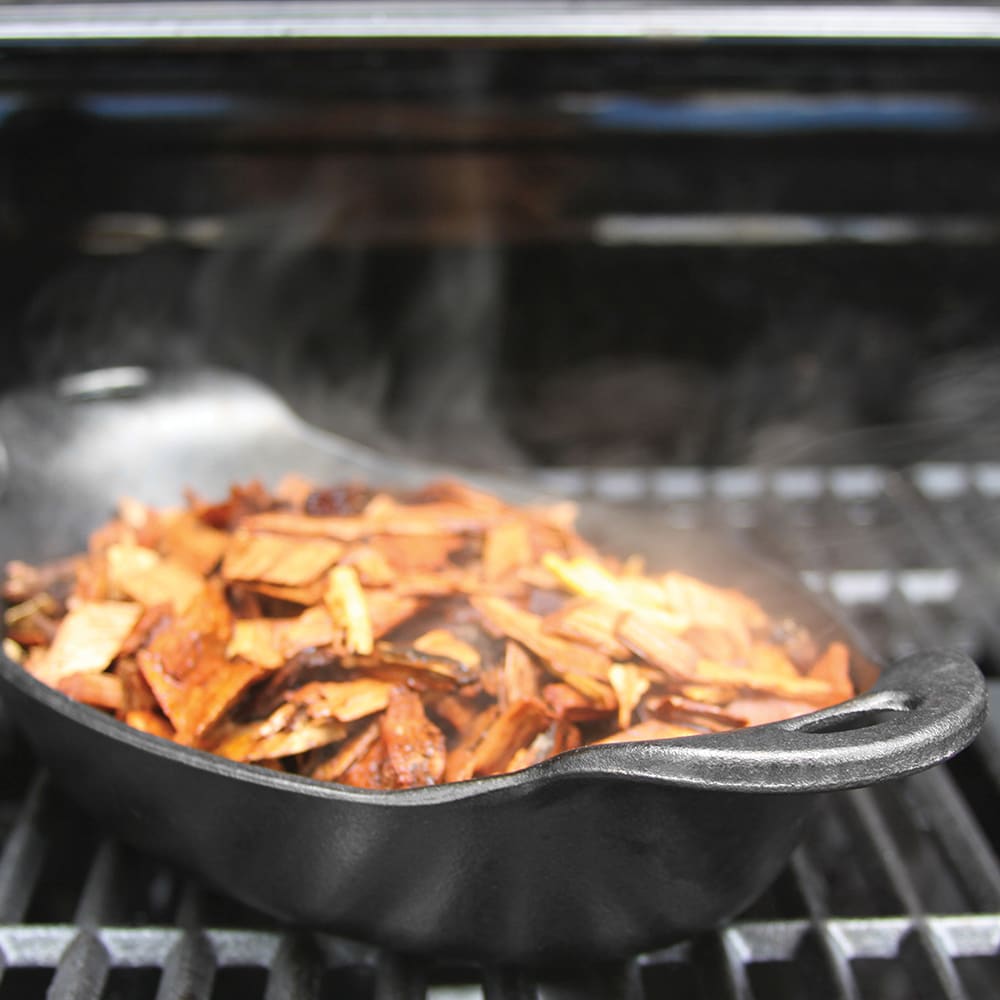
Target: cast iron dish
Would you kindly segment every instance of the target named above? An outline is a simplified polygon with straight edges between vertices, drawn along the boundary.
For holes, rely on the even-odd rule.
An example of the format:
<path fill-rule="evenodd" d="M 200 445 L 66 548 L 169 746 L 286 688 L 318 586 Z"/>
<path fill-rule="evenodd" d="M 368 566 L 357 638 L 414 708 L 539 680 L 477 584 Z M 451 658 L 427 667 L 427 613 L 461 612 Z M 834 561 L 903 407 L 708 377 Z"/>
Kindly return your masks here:
<path fill-rule="evenodd" d="M 832 614 L 794 582 L 730 547 L 600 512 L 584 512 L 582 531 L 610 548 L 637 549 L 661 563 L 748 591 L 771 611 L 796 618 L 822 639 L 845 638 L 855 650 L 855 682 L 863 694 L 844 704 L 788 721 L 721 734 L 662 742 L 584 747 L 511 775 L 427 788 L 388 792 L 357 790 L 234 763 L 135 731 L 42 685 L 11 661 L 0 662 L 0 689 L 10 714 L 58 781 L 117 836 L 195 872 L 233 896 L 280 918 L 419 953 L 518 963 L 609 959 L 655 947 L 721 923 L 745 908 L 780 872 L 815 801 L 821 793 L 891 779 L 937 764 L 969 744 L 981 725 L 986 705 L 982 677 L 970 660 L 949 652 L 924 652 L 880 669 Z M 440 470 L 382 458 L 304 427 L 275 399 L 244 379 L 216 374 L 147 383 L 134 371 L 0 401 L 0 434 L 6 450 L 0 529 L 4 558 L 42 559 L 77 550 L 124 493 L 158 504 L 175 503 L 187 484 L 210 496 L 254 475 L 271 482 L 292 469 L 325 482 L 357 476 L 392 486 L 425 481 Z M 494 482 L 487 485 L 518 500 L 517 492 Z"/>

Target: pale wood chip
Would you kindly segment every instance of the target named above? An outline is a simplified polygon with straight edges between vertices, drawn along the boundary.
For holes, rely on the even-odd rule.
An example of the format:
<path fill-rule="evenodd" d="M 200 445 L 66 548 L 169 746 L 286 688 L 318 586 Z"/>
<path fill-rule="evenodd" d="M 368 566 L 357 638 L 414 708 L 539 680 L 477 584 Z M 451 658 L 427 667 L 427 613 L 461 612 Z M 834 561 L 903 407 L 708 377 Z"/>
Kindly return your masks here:
<path fill-rule="evenodd" d="M 529 563 L 533 556 L 531 542 L 528 530 L 523 521 L 511 520 L 502 522 L 488 529 L 483 539 L 482 564 L 482 572 L 485 579 L 491 581 L 498 580 Z"/>
<path fill-rule="evenodd" d="M 142 604 L 147 608 L 169 604 L 176 612 L 183 614 L 194 602 L 202 597 L 206 587 L 204 577 L 179 561 L 162 558 L 156 551 L 136 545 L 111 545 L 106 552 L 109 584 L 125 596 Z"/>
<path fill-rule="evenodd" d="M 620 729 L 627 729 L 630 725 L 633 713 L 650 686 L 649 682 L 633 664 L 614 663 L 609 672 L 609 681 L 618 701 L 618 724 Z"/>
<path fill-rule="evenodd" d="M 324 594 L 324 603 L 333 623 L 343 634 L 343 646 L 349 653 L 370 654 L 374 647 L 373 631 L 365 596 L 354 567 L 339 566 L 330 571 L 327 588 Z"/>
<path fill-rule="evenodd" d="M 272 584 L 289 587 L 305 586 L 317 580 L 335 563 L 343 551 L 343 546 L 337 542 L 319 539 L 304 541 L 273 535 L 256 535 L 243 531 L 233 534 L 222 563 L 222 574 L 225 579 Z"/>
<path fill-rule="evenodd" d="M 35 667 L 36 676 L 49 685 L 56 686 L 61 678 L 78 673 L 100 673 L 107 669 L 117 655 L 142 614 L 141 604 L 109 601 L 105 602 L 82 602 L 72 609 L 61 622 L 52 644 Z"/>

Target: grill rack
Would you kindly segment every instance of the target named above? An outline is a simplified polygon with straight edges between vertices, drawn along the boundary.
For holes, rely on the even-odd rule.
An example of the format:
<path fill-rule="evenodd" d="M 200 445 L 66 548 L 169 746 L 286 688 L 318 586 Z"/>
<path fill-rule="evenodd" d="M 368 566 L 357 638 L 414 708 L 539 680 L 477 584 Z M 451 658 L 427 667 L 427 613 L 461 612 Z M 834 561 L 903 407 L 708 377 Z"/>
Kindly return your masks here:
<path fill-rule="evenodd" d="M 970 1000 L 1000 995 L 1000 824 L 994 814 L 1000 783 L 1000 725 L 991 721 L 972 749 L 952 764 L 891 785 L 832 796 L 825 802 L 791 863 L 772 889 L 740 920 L 714 934 L 642 956 L 622 967 L 538 974 L 472 966 L 422 965 L 363 945 L 283 927 L 214 894 L 166 867 L 107 839 L 51 786 L 0 718 L 0 999 L 33 997 L 180 1000 L 316 997 L 451 1000 L 650 999 L 675 995 L 752 1000 L 810 996 L 851 1000 L 925 997 Z M 875 466 L 700 470 L 650 469 L 550 470 L 539 474 L 542 485 L 565 494 L 655 506 L 672 526 L 705 527 L 732 534 L 797 568 L 810 586 L 830 597 L 890 657 L 929 645 L 955 645 L 976 657 L 999 690 L 1000 627 L 991 610 L 1000 602 L 1000 464 L 925 463 L 900 471 Z"/>

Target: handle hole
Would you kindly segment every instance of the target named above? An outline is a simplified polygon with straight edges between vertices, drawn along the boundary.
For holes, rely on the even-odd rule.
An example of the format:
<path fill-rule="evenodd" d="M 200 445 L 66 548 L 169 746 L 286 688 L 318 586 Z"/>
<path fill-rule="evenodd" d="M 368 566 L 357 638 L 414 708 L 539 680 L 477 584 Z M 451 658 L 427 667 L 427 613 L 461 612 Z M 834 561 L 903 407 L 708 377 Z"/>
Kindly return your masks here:
<path fill-rule="evenodd" d="M 823 719 L 801 726 L 799 731 L 803 732 L 821 734 L 849 732 L 873 727 L 897 717 L 900 713 L 908 709 L 903 706 L 896 708 L 878 708 L 864 709 L 830 718 Z"/>

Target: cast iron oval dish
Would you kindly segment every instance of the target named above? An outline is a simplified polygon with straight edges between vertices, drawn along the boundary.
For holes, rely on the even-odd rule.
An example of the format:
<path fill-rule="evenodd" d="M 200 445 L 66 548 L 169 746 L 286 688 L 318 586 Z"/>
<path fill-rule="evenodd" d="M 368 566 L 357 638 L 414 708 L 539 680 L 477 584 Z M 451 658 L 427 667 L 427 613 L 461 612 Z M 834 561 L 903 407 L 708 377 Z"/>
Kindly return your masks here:
<path fill-rule="evenodd" d="M 970 660 L 950 652 L 924 652 L 881 670 L 853 636 L 802 587 L 730 546 L 593 509 L 585 512 L 581 529 L 601 545 L 642 551 L 656 562 L 747 590 L 774 613 L 799 619 L 821 639 L 844 637 L 855 650 L 855 682 L 865 693 L 839 706 L 771 725 L 681 740 L 580 748 L 514 774 L 434 787 L 388 792 L 359 790 L 234 763 L 142 733 L 50 690 L 9 660 L 0 661 L 0 689 L 11 715 L 59 783 L 117 836 L 194 872 L 236 898 L 281 918 L 412 952 L 510 962 L 551 962 L 608 959 L 648 949 L 724 922 L 747 906 L 780 872 L 819 793 L 895 778 L 936 764 L 964 748 L 978 732 L 986 708 L 983 680 Z M 290 470 L 328 482 L 356 476 L 391 486 L 421 482 L 442 471 L 375 455 L 304 427 L 268 393 L 240 378 L 207 372 L 193 379 L 154 381 L 127 395 L 51 391 L 0 400 L 0 436 L 7 450 L 0 527 L 4 558 L 42 559 L 78 549 L 124 493 L 158 504 L 175 503 L 187 484 L 208 495 L 224 492 L 231 481 L 257 476 L 271 482 Z M 485 485 L 517 500 L 518 489 L 493 482 Z"/>

